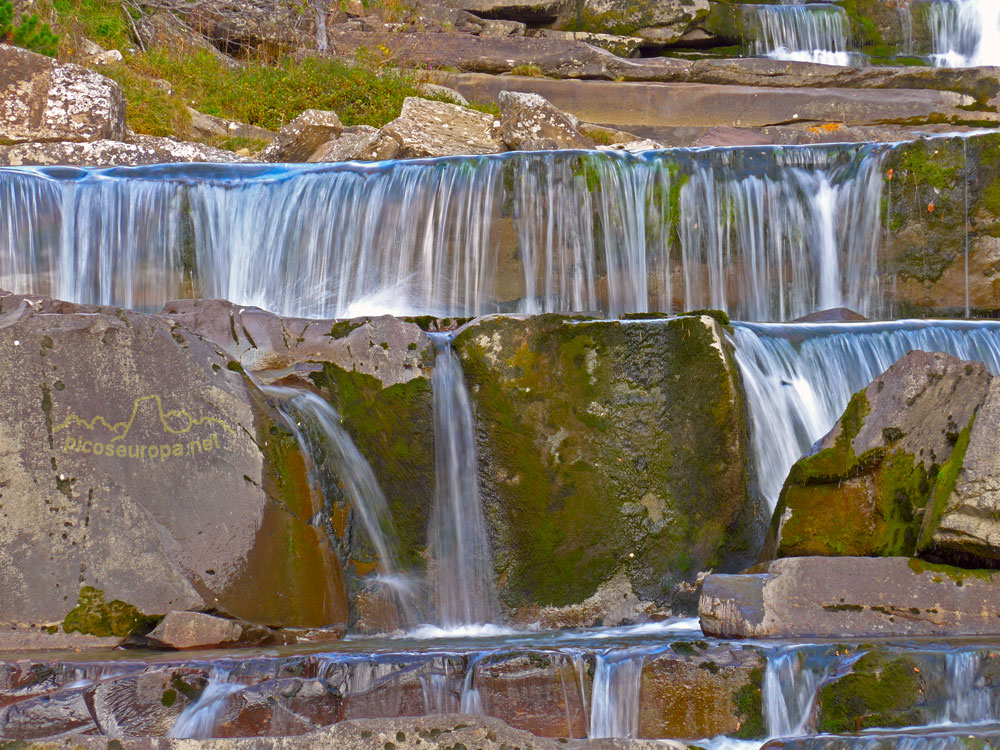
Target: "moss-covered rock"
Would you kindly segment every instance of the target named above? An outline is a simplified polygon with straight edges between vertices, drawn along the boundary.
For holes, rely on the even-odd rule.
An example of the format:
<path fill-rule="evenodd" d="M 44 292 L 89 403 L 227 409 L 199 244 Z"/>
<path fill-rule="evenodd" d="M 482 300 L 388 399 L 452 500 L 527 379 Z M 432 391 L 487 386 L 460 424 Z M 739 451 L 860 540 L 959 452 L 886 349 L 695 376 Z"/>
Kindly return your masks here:
<path fill-rule="evenodd" d="M 922 710 L 925 687 L 917 661 L 905 655 L 875 651 L 862 655 L 854 664 L 850 673 L 824 686 L 819 692 L 817 706 L 817 728 L 819 732 L 838 733 L 855 732 L 874 727 L 887 728 L 901 727 L 922 724 L 926 718 Z"/>
<path fill-rule="evenodd" d="M 968 428 L 989 387 L 990 377 L 983 364 L 967 362 L 946 355 L 912 351 L 875 379 L 865 390 L 854 395 L 834 429 L 820 441 L 815 452 L 793 464 L 774 513 L 764 556 L 908 556 L 916 554 L 927 506 L 945 491 L 936 485 L 954 481 L 953 472 L 941 472 L 941 464 L 948 464 L 964 430 Z"/>
<path fill-rule="evenodd" d="M 142 614 L 136 607 L 116 599 L 106 603 L 103 592 L 90 586 L 84 586 L 79 592 L 77 605 L 68 613 L 63 622 L 63 629 L 67 632 L 75 632 L 104 637 L 124 637 L 150 629 L 161 618 Z"/>
<path fill-rule="evenodd" d="M 748 492 L 747 431 L 739 379 L 720 326 L 708 315 L 645 322 L 597 321 L 545 314 L 528 320 L 499 317 L 484 319 L 465 329 L 456 339 L 479 424 L 480 476 L 487 516 L 495 534 L 495 558 L 502 600 L 512 607 L 573 604 L 583 601 L 622 570 L 642 598 L 661 602 L 703 569 L 735 569 L 745 562 L 759 540 L 759 504 Z"/>
<path fill-rule="evenodd" d="M 989 134 L 970 138 L 920 140 L 894 147 L 884 161 L 885 194 L 883 198 L 886 239 L 879 259 L 893 312 L 898 315 L 965 315 L 966 306 L 978 314 L 991 314 L 1000 307 L 1000 136 Z"/>

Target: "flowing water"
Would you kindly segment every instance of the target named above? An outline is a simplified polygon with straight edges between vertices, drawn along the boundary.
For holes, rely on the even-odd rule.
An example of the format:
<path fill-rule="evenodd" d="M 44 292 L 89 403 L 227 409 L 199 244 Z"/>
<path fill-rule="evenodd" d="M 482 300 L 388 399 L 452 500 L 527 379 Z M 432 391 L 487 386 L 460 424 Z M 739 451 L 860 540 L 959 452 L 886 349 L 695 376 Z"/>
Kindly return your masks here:
<path fill-rule="evenodd" d="M 460 362 L 447 336 L 437 335 L 435 339 L 436 355 L 432 379 L 435 447 L 435 486 L 434 505 L 430 520 L 429 538 L 438 622 L 446 628 L 496 622 L 499 614 L 493 563 L 479 489 L 475 425 Z"/>
<path fill-rule="evenodd" d="M 277 400 L 289 426 L 293 429 L 304 454 L 311 459 L 314 483 L 320 490 L 335 485 L 340 486 L 350 502 L 352 509 L 376 555 L 379 573 L 375 583 L 388 592 L 400 616 L 400 625 L 407 628 L 415 625 L 418 619 L 413 584 L 400 570 L 393 544 L 393 525 L 388 502 L 371 467 L 342 425 L 339 414 L 326 400 L 309 391 L 288 387 L 262 386 L 263 392 Z M 322 517 L 313 522 L 322 527 Z"/>
<path fill-rule="evenodd" d="M 846 66 L 852 64 L 852 56 L 848 48 L 849 21 L 846 11 L 837 5 L 822 3 L 806 4 L 744 5 L 741 9 L 754 32 L 752 47 L 753 54 L 780 60 L 811 62 L 829 65 Z"/>
<path fill-rule="evenodd" d="M 747 320 L 781 320 L 802 316 L 822 307 L 845 305 L 871 316 L 885 312 L 875 271 L 880 238 L 883 146 L 838 145 L 817 147 L 673 150 L 643 154 L 558 152 L 330 166 L 182 165 L 105 170 L 0 168 L 0 288 L 79 302 L 158 310 L 166 301 L 184 296 L 216 297 L 286 315 L 338 318 L 381 313 L 465 316 L 495 312 L 600 311 L 610 314 L 714 307 Z"/>
<path fill-rule="evenodd" d="M 940 0 L 927 5 L 927 20 L 932 39 L 934 64 L 941 67 L 1000 66 L 1000 4 L 993 0 Z"/>

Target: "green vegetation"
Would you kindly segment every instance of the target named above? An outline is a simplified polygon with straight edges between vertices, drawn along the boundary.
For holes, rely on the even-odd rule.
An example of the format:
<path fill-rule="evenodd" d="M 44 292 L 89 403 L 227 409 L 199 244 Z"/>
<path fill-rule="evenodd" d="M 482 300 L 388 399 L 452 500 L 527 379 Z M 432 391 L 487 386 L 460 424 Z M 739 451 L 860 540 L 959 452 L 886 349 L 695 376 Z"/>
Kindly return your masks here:
<path fill-rule="evenodd" d="M 162 617 L 143 614 L 135 607 L 117 599 L 106 603 L 104 592 L 89 586 L 84 586 L 79 593 L 77 606 L 68 613 L 63 622 L 64 632 L 74 632 L 104 637 L 123 637 L 136 633 L 148 632 Z"/>
<path fill-rule="evenodd" d="M 921 706 L 924 686 L 918 664 L 910 657 L 873 652 L 860 657 L 854 665 L 851 673 L 823 687 L 819 693 L 817 731 L 834 733 L 853 732 L 875 727 L 894 728 L 922 723 Z"/>
<path fill-rule="evenodd" d="M 0 0 L 0 42 L 6 41 L 29 50 L 53 57 L 56 57 L 59 38 L 52 31 L 48 24 L 43 24 L 37 15 L 31 15 L 23 14 L 17 26 L 14 25 L 14 8 L 11 0 Z"/>
<path fill-rule="evenodd" d="M 764 674 L 764 670 L 759 667 L 752 670 L 749 675 L 749 682 L 738 689 L 733 696 L 733 701 L 736 707 L 739 720 L 739 728 L 733 735 L 740 739 L 759 739 L 766 736 L 766 728 L 763 710 L 763 698 L 762 689 Z"/>

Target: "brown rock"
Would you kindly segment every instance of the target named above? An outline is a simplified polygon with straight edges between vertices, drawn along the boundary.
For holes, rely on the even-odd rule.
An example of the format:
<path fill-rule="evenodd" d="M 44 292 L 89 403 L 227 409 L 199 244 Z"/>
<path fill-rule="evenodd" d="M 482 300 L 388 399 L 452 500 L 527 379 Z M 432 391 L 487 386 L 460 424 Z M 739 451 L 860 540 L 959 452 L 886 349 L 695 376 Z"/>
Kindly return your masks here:
<path fill-rule="evenodd" d="M 342 696 L 319 679 L 284 678 L 266 681 L 239 691 L 225 698 L 213 735 L 219 737 L 249 737 L 301 735 L 338 722 L 343 718 Z"/>
<path fill-rule="evenodd" d="M 166 734 L 184 709 L 207 685 L 207 677 L 203 669 L 188 667 L 149 669 L 138 674 L 106 679 L 87 689 L 86 696 L 101 734 L 112 738 L 135 737 Z"/>
<path fill-rule="evenodd" d="M 296 162 L 305 162 L 322 145 L 338 137 L 344 129 L 339 118 L 334 112 L 309 109 L 304 112 L 283 128 L 259 156 L 262 161 L 287 163 Z"/>
<path fill-rule="evenodd" d="M 0 142 L 11 143 L 53 141 L 93 141 L 103 139 L 123 140 L 127 131 L 125 119 L 125 99 L 117 83 L 91 70 L 74 65 L 60 64 L 51 58 L 0 43 Z"/>
<path fill-rule="evenodd" d="M 226 67 L 232 70 L 238 69 L 242 66 L 237 61 L 221 52 L 203 36 L 195 31 L 174 14 L 166 11 L 158 11 L 151 14 L 141 16 L 133 22 L 137 41 L 146 49 L 168 49 L 175 52 L 202 53 L 207 52 L 220 61 Z"/>
<path fill-rule="evenodd" d="M 163 619 L 146 637 L 160 647 L 176 649 L 203 648 L 233 644 L 243 641 L 245 627 L 236 621 L 199 612 L 184 612 L 170 611 Z"/>

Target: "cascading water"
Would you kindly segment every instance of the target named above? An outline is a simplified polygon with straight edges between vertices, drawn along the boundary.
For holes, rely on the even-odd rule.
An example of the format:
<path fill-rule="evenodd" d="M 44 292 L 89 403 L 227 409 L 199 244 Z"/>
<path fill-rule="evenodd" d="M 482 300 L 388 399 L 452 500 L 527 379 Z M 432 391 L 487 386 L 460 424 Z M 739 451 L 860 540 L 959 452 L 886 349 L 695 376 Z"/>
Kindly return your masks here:
<path fill-rule="evenodd" d="M 853 395 L 910 350 L 944 352 L 966 360 L 983 361 L 991 372 L 1000 374 L 1000 324 L 993 322 L 937 321 L 900 321 L 883 323 L 803 324 L 735 324 L 733 338 L 736 359 L 741 370 L 751 420 L 755 459 L 759 486 L 773 507 L 790 468 L 819 439 L 832 428 Z"/>
<path fill-rule="evenodd" d="M 460 362 L 447 336 L 435 335 L 436 355 L 432 378 L 435 448 L 435 498 L 430 521 L 429 536 L 435 586 L 435 600 L 439 623 L 448 628 L 495 622 L 499 613 L 493 564 L 479 490 L 475 425 Z"/>
<path fill-rule="evenodd" d="M 340 483 L 376 554 L 380 574 L 377 582 L 389 592 L 395 601 L 402 625 L 411 626 L 417 622 L 416 610 L 411 583 L 400 571 L 388 533 L 393 527 L 387 500 L 369 464 L 341 424 L 336 410 L 324 399 L 308 391 L 288 387 L 262 386 L 264 392 L 278 400 L 279 408 L 294 431 L 304 454 L 311 458 L 314 472 L 327 475 L 315 478 L 321 488 L 330 481 Z"/>
<path fill-rule="evenodd" d="M 464 316 L 496 312 L 603 311 L 609 314 L 714 307 L 746 320 L 780 320 L 802 316 L 835 301 L 871 316 L 884 312 L 874 266 L 880 242 L 883 146 L 839 146 L 666 151 L 643 154 L 559 152 L 331 166 L 191 165 L 99 170 L 0 168 L 0 288 L 80 302 L 152 309 L 180 296 L 218 297 L 282 314 L 309 317 L 338 317 L 382 313 Z"/>
<path fill-rule="evenodd" d="M 189 704 L 177 718 L 166 736 L 172 738 L 206 739 L 214 736 L 214 730 L 225 705 L 226 698 L 245 688 L 243 684 L 232 681 L 230 672 L 223 668 L 214 668 L 211 673 L 207 684 L 197 700 Z"/>
<path fill-rule="evenodd" d="M 1000 66 L 1000 4 L 993 0 L 939 0 L 928 5 L 927 17 L 933 48 L 932 61 L 940 67 Z"/>
<path fill-rule="evenodd" d="M 646 654 L 640 650 L 611 653 L 600 653 L 595 655 L 595 670 L 593 679 L 590 723 L 588 737 L 592 739 L 610 737 L 636 738 L 638 733 L 641 680 L 641 676 Z"/>
<path fill-rule="evenodd" d="M 754 32 L 752 47 L 753 54 L 780 60 L 811 62 L 830 65 L 847 66 L 851 64 L 852 58 L 848 50 L 848 19 L 845 9 L 832 4 L 817 3 L 807 4 L 743 5 L 743 12 Z"/>

